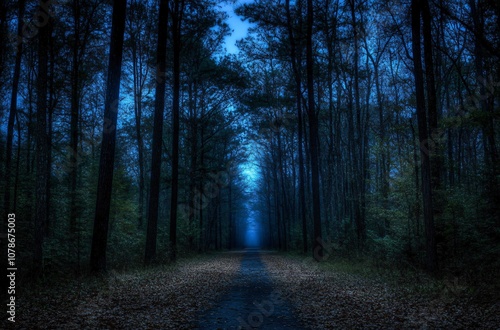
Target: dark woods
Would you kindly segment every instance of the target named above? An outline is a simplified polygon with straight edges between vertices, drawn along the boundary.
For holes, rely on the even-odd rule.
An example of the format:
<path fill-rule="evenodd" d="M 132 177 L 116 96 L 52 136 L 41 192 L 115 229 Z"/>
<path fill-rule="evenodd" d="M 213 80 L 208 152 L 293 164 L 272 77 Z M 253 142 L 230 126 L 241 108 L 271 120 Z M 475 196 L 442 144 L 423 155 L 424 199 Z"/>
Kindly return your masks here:
<path fill-rule="evenodd" d="M 486 277 L 499 267 L 500 245 L 500 166 L 498 161 L 500 85 L 500 3 L 492 0 L 395 0 L 251 1 L 237 7 L 236 13 L 253 24 L 247 37 L 238 42 L 239 53 L 229 55 L 224 49 L 224 39 L 230 32 L 225 12 L 217 1 L 160 0 L 156 1 L 0 1 L 0 6 L 0 93 L 2 197 L 2 223 L 6 229 L 8 213 L 16 213 L 18 257 L 25 271 L 49 272 L 55 269 L 101 273 L 111 268 L 176 261 L 179 255 L 244 246 L 251 227 L 257 233 L 259 246 L 284 250 L 300 250 L 320 261 L 332 255 L 350 258 L 363 256 L 384 265 L 401 265 L 425 269 L 432 274 L 452 274 L 469 278 Z"/>
<path fill-rule="evenodd" d="M 259 200 L 264 237 L 271 246 L 286 250 L 309 249 L 316 259 L 326 259 L 320 255 L 367 256 L 380 265 L 397 264 L 401 267 L 420 267 L 433 274 L 444 273 L 465 278 L 480 276 L 489 277 L 498 266 L 499 240 L 498 132 L 500 23 L 500 5 L 493 1 L 352 1 L 260 1 L 239 8 L 237 12 L 256 24 L 250 37 L 240 42 L 242 56 L 252 74 L 255 88 L 245 98 L 245 106 L 251 117 L 259 149 L 259 162 L 262 177 Z M 265 129 L 263 122 L 273 122 L 271 129 Z M 316 175 L 316 164 L 319 168 L 319 181 Z"/>

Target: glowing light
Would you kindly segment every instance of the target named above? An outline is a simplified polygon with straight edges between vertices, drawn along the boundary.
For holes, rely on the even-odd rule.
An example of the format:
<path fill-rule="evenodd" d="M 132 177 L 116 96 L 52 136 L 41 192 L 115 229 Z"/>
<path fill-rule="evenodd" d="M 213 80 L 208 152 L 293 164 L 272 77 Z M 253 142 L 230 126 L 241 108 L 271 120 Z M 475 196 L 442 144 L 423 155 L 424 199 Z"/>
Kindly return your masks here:
<path fill-rule="evenodd" d="M 256 231 L 248 231 L 246 235 L 246 247 L 259 247 L 260 245 L 259 237 Z"/>

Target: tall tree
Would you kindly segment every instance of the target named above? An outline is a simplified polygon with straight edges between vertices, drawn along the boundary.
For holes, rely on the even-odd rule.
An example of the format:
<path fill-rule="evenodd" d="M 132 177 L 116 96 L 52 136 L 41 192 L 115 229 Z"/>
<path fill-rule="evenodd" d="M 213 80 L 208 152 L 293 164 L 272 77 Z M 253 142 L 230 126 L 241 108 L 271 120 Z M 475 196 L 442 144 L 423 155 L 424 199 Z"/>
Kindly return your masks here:
<path fill-rule="evenodd" d="M 80 64 L 80 29 L 81 17 L 80 12 L 81 6 L 80 1 L 76 0 L 72 2 L 72 10 L 74 22 L 74 43 L 72 49 L 71 87 L 71 105 L 70 128 L 70 148 L 71 152 L 70 157 L 71 168 L 70 169 L 70 235 L 73 242 L 76 231 L 76 220 L 78 215 L 77 204 L 77 187 L 78 165 L 77 157 L 78 153 L 79 111 L 80 99 Z"/>
<path fill-rule="evenodd" d="M 486 30 L 485 5 L 482 1 L 476 0 L 470 0 L 469 2 L 473 24 L 474 38 L 474 65 L 476 73 L 476 80 L 480 94 L 477 106 L 483 113 L 484 119 L 482 122 L 484 159 L 486 166 L 486 175 L 487 175 L 485 191 L 489 204 L 488 211 L 496 220 L 496 225 L 500 227 L 500 213 L 498 210 L 498 204 L 500 200 L 498 175 L 500 171 L 495 125 L 495 112 L 495 102 L 493 93 L 491 91 L 491 86 L 487 86 L 485 67 L 489 56 L 485 48 L 485 43 L 482 39 L 485 35 Z M 500 5 L 496 4 L 495 9 L 497 14 L 500 15 Z M 497 16 L 497 24 L 500 24 L 500 17 Z M 498 62 L 498 51 L 496 52 L 497 57 L 494 61 Z M 500 76 L 500 68 L 497 68 L 498 74 Z M 497 31 L 500 30 L 497 26 Z"/>
<path fill-rule="evenodd" d="M 51 27 L 50 28 L 51 20 L 47 15 L 39 15 L 37 24 L 39 25 L 37 56 L 38 54 L 37 83 L 36 81 L 37 99 L 36 130 L 36 182 L 35 221 L 35 226 L 34 263 L 34 270 L 43 270 L 43 239 L 45 226 L 48 220 L 47 205 L 48 201 L 47 196 L 47 190 L 49 177 L 48 158 L 47 112 L 47 92 L 48 70 L 48 55 Z M 43 13 L 43 5 L 41 2 L 37 10 Z"/>
<path fill-rule="evenodd" d="M 360 27 L 357 21 L 356 10 L 356 0 L 349 0 L 351 15 L 351 22 L 353 30 L 354 46 L 354 56 L 353 60 L 354 64 L 354 110 L 356 118 L 355 123 L 355 130 L 356 134 L 352 134 L 351 146 L 353 169 L 353 187 L 354 215 L 358 244 L 362 247 L 366 234 L 366 227 L 363 208 L 365 179 L 363 171 L 363 162 L 364 158 L 363 141 L 364 135 L 362 129 L 362 123 L 360 97 L 359 68 L 359 35 Z"/>
<path fill-rule="evenodd" d="M 290 54 L 293 74 L 295 78 L 295 85 L 296 95 L 295 93 L 297 112 L 298 139 L 299 177 L 299 202 L 300 216 L 302 227 L 303 253 L 307 253 L 308 249 L 307 239 L 307 224 L 305 194 L 304 166 L 303 143 L 303 125 L 302 120 L 303 116 L 302 105 L 302 86 L 301 71 L 300 69 L 302 60 L 300 54 L 301 52 L 297 48 L 293 31 L 292 19 L 290 7 L 290 0 L 286 1 L 287 24 L 288 34 L 290 45 Z M 302 12 L 301 3 L 299 0 L 298 5 L 298 14 L 300 22 L 302 22 Z M 299 24 L 298 31 L 302 30 L 302 24 Z"/>
<path fill-rule="evenodd" d="M 180 71 L 181 37 L 181 30 L 184 7 L 184 0 L 173 0 L 173 9 L 171 10 L 172 18 L 173 52 L 173 94 L 172 117 L 173 132 L 172 141 L 172 171 L 171 198 L 170 221 L 170 244 L 171 252 L 170 259 L 174 262 L 176 258 L 177 240 L 177 219 L 179 180 L 179 138 L 180 92 Z"/>
<path fill-rule="evenodd" d="M 441 150 L 440 135 L 438 131 L 438 108 L 436 87 L 435 80 L 435 67 L 433 51 L 432 25 L 433 25 L 430 6 L 428 0 L 422 0 L 422 16 L 424 52 L 425 74 L 425 81 L 427 102 L 428 124 L 430 135 L 432 142 L 432 147 L 429 147 L 429 154 L 431 165 L 431 181 L 434 195 L 441 187 L 441 165 L 442 159 Z M 438 200 L 433 203 L 435 216 L 440 213 L 440 201 Z"/>
<path fill-rule="evenodd" d="M 418 134 L 420 143 L 421 173 L 421 186 L 423 199 L 424 215 L 425 235 L 426 239 L 427 267 L 430 272 L 435 272 L 437 268 L 437 257 L 435 235 L 432 192 L 431 169 L 429 153 L 424 144 L 428 141 L 429 136 L 427 124 L 427 119 L 425 99 L 424 77 L 422 65 L 421 36 L 421 17 L 423 2 L 425 0 L 412 0 L 411 7 L 412 48 L 413 52 L 413 67 L 415 83 L 418 130 Z"/>
<path fill-rule="evenodd" d="M 145 255 L 145 263 L 148 264 L 154 260 L 156 253 L 157 225 L 158 219 L 159 194 L 161 171 L 161 156 L 163 137 L 163 122 L 165 102 L 165 95 L 166 81 L 163 75 L 158 75 L 156 81 L 154 122 L 153 135 L 153 142 L 151 170 L 148 220 Z M 168 35 L 167 31 L 169 10 L 168 0 L 161 0 L 160 3 L 158 23 L 158 33 L 156 62 L 157 72 L 162 73 L 166 72 L 166 61 L 167 39 Z"/>
<path fill-rule="evenodd" d="M 312 44 L 313 36 L 314 10 L 312 0 L 307 0 L 307 19 L 306 42 L 306 55 L 307 77 L 308 105 L 307 111 L 309 122 L 309 147 L 311 167 L 312 193 L 313 223 L 314 232 L 313 241 L 313 256 L 315 260 L 320 261 L 323 254 L 321 243 L 322 238 L 321 229 L 320 189 L 319 164 L 319 148 L 318 125 L 318 116 L 315 109 L 314 74 L 313 43 Z"/>
<path fill-rule="evenodd" d="M 104 120 L 101 147 L 98 184 L 91 252 L 90 263 L 91 270 L 98 273 L 106 271 L 106 252 L 107 246 L 109 217 L 115 158 L 116 136 L 117 121 L 119 98 L 122 60 L 127 0 L 114 0 L 113 7 L 111 33 L 107 82 L 106 87 L 106 95 L 104 109 Z"/>

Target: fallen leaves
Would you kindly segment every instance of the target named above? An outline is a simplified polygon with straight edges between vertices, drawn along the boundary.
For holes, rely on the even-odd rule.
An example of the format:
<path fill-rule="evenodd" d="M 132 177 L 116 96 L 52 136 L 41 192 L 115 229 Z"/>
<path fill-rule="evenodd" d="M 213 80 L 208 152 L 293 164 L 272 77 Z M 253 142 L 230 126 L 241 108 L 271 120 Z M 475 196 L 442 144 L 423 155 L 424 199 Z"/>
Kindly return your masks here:
<path fill-rule="evenodd" d="M 199 260 L 187 260 L 169 268 L 157 268 L 119 274 L 112 274 L 101 280 L 93 282 L 75 281 L 55 287 L 41 288 L 19 296 L 16 320 L 19 329 L 193 329 L 201 312 L 216 304 L 217 298 L 238 282 L 235 278 L 239 271 L 242 253 L 222 253 Z M 272 253 L 261 253 L 261 257 L 276 288 L 283 298 L 292 302 L 299 318 L 313 329 L 416 329 L 436 328 L 457 329 L 498 329 L 500 325 L 500 304 L 479 300 L 463 299 L 463 295 L 451 300 L 429 295 L 418 295 L 395 285 L 390 285 L 381 280 L 368 279 L 363 276 L 323 269 L 313 262 Z M 250 278 L 262 275 L 249 269 L 245 274 Z"/>
<path fill-rule="evenodd" d="M 321 269 L 310 263 L 293 258 L 275 254 L 263 254 L 262 258 L 276 286 L 282 290 L 286 298 L 293 303 L 300 318 L 313 329 L 364 329 L 377 328 L 390 329 L 411 328 L 415 329 L 434 328 L 460 329 L 467 328 L 497 329 L 500 325 L 500 307 L 499 303 L 487 306 L 474 305 L 458 299 L 451 301 L 441 300 L 423 296 L 410 296 L 401 292 L 396 287 L 390 287 L 381 281 L 368 280 L 356 275 Z"/>
<path fill-rule="evenodd" d="M 29 296 L 20 297 L 18 325 L 26 329 L 44 328 L 65 329 L 179 329 L 191 329 L 195 323 L 200 312 L 213 304 L 219 295 L 229 287 L 240 266 L 241 254 L 223 253 L 200 260 L 186 260 L 171 268 L 160 268 L 121 274 L 111 274 L 99 285 L 74 284 L 33 293 Z"/>

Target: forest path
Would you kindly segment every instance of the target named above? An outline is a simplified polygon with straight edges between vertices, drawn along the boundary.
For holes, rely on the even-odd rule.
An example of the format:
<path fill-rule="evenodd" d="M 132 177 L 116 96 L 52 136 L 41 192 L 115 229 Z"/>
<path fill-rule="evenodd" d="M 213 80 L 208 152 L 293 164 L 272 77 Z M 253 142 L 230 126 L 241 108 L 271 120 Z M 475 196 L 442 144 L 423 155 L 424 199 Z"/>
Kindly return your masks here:
<path fill-rule="evenodd" d="M 282 292 L 274 287 L 265 265 L 261 259 L 261 254 L 270 253 L 256 249 L 245 249 L 239 272 L 228 292 L 222 297 L 216 306 L 202 315 L 199 321 L 198 329 L 303 329 L 294 315 L 291 305 L 286 301 L 282 299 Z"/>
<path fill-rule="evenodd" d="M 415 274 L 400 284 L 386 280 L 376 274 L 359 274 L 344 270 L 341 262 L 328 261 L 319 264 L 306 255 L 288 255 L 272 251 L 246 250 L 208 254 L 180 260 L 174 264 L 116 272 L 112 271 L 100 278 L 87 277 L 66 279 L 47 277 L 44 283 L 36 286 L 21 282 L 20 291 L 16 298 L 16 324 L 6 324 L 6 312 L 0 322 L 0 329 L 20 328 L 25 329 L 176 329 L 370 329 L 500 329 L 500 304 L 497 299 L 486 299 L 484 291 L 470 292 L 458 282 L 444 282 L 447 293 L 435 283 Z M 415 285 L 422 288 L 415 291 Z"/>

